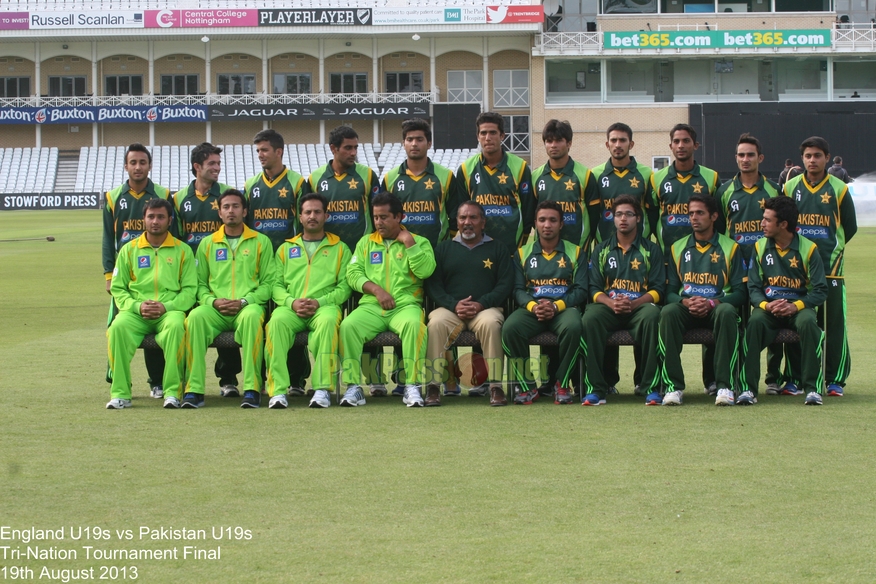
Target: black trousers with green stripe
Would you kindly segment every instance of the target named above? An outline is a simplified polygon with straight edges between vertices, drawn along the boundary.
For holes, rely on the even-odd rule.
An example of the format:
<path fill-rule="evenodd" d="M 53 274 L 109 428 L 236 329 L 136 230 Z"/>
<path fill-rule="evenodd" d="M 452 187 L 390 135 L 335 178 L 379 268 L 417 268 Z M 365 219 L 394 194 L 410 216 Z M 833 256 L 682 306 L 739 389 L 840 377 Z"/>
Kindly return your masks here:
<path fill-rule="evenodd" d="M 529 338 L 543 332 L 549 331 L 558 335 L 559 351 L 559 359 L 556 369 L 558 379 L 562 387 L 569 388 L 573 370 L 579 354 L 582 336 L 581 315 L 577 308 L 567 308 L 550 320 L 540 322 L 534 314 L 524 308 L 519 308 L 509 315 L 502 328 L 502 342 L 504 351 L 509 358 L 512 378 L 522 386 L 531 389 L 535 387 L 536 372 L 532 371 L 530 353 Z"/>

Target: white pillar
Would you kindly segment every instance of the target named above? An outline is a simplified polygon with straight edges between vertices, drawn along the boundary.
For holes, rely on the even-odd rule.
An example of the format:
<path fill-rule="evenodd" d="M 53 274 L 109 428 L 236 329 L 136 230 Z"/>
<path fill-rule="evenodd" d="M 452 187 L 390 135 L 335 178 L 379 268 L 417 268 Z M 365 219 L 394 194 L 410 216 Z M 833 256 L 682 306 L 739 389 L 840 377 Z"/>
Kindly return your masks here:
<path fill-rule="evenodd" d="M 834 101 L 834 57 L 828 55 L 827 60 L 827 77 L 826 75 L 828 89 L 827 96 L 828 101 Z"/>
<path fill-rule="evenodd" d="M 154 62 L 154 41 L 150 39 L 147 43 L 148 47 L 148 92 L 149 96 L 155 96 Z M 150 149 L 154 149 L 155 141 L 155 122 L 149 122 L 149 145 Z"/>
<path fill-rule="evenodd" d="M 35 42 L 34 45 L 35 82 L 34 87 L 35 95 L 37 99 L 37 103 L 40 103 L 41 95 L 41 55 L 39 42 Z M 41 145 L 41 124 L 35 124 L 35 146 L 39 148 Z"/>
<path fill-rule="evenodd" d="M 485 35 L 482 41 L 483 59 L 483 111 L 490 111 L 490 102 L 489 93 L 490 89 L 489 74 L 489 55 L 488 40 Z"/>
<path fill-rule="evenodd" d="M 379 68 L 378 45 L 377 37 L 375 35 L 372 39 L 372 75 L 373 79 L 372 84 L 372 92 L 374 96 L 375 103 L 382 88 L 381 80 L 379 77 Z M 373 119 L 372 138 L 372 143 L 378 143 L 379 127 L 379 122 L 377 118 Z"/>
<path fill-rule="evenodd" d="M 209 95 L 211 92 L 211 56 L 210 45 L 209 41 L 205 43 L 205 92 Z"/>
<path fill-rule="evenodd" d="M 266 96 L 269 92 L 269 69 L 267 39 L 262 39 L 262 91 Z"/>
<path fill-rule="evenodd" d="M 91 56 L 92 74 L 91 92 L 92 94 L 92 104 L 96 103 L 96 99 L 99 94 L 98 87 L 98 79 L 99 73 L 97 55 L 97 43 L 92 40 L 91 47 L 92 58 Z M 99 146 L 99 135 L 98 130 L 99 124 L 96 122 L 92 124 L 92 140 L 95 147 Z"/>
<path fill-rule="evenodd" d="M 319 72 L 318 89 L 320 94 L 325 94 L 325 54 L 324 39 L 320 38 L 318 41 L 319 67 Z M 319 140 L 322 145 L 326 140 L 326 133 L 325 120 L 320 120 L 319 131 Z"/>
<path fill-rule="evenodd" d="M 436 53 L 435 38 L 430 36 L 430 90 L 433 96 L 433 102 L 439 101 L 440 95 L 436 88 L 437 83 L 436 72 Z"/>
<path fill-rule="evenodd" d="M 600 60 L 600 102 L 604 104 L 607 100 L 608 86 L 609 80 L 608 76 L 607 65 L 608 61 L 605 59 Z"/>

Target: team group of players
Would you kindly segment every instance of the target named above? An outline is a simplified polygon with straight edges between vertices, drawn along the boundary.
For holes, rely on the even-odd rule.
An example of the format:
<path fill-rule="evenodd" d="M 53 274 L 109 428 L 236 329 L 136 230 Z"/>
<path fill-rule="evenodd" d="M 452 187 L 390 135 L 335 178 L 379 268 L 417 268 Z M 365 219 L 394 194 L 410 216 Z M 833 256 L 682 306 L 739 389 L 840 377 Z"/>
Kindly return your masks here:
<path fill-rule="evenodd" d="M 841 396 L 850 371 L 842 249 L 856 231 L 854 205 L 846 184 L 826 172 L 830 149 L 824 138 L 810 137 L 800 147 L 805 172 L 780 188 L 758 171 L 764 155 L 756 137 L 741 135 L 735 153 L 739 172 L 727 183 L 694 160 L 699 145 L 694 128 L 680 123 L 669 132 L 674 163 L 656 173 L 632 157 L 633 131 L 617 122 L 607 129 L 608 162 L 590 169 L 570 157 L 573 133 L 569 123 L 551 120 L 542 131 L 549 162 L 535 170 L 503 147 L 503 116 L 487 111 L 476 120 L 480 153 L 465 161 L 455 174 L 427 158 L 433 135 L 427 121 L 410 119 L 401 126 L 407 159 L 380 182 L 374 170 L 357 162 L 358 136 L 351 127 L 337 127 L 328 138 L 333 159 L 306 178 L 283 165 L 284 139 L 272 129 L 258 133 L 253 141 L 263 170 L 240 191 L 218 182 L 222 150 L 206 142 L 191 151 L 192 183 L 173 195 L 150 180 L 151 154 L 141 144 L 131 144 L 124 159 L 129 180 L 105 195 L 103 261 L 112 303 L 108 332 L 110 410 L 131 406 L 130 361 L 145 335 L 154 332 L 160 351 L 144 351 L 153 397 L 163 398 L 166 409 L 204 405 L 206 348 L 221 331 L 233 331 L 241 349 L 220 349 L 216 365 L 222 397 L 239 397 L 237 374 L 243 371 L 243 407 L 260 407 L 263 382 L 271 408 L 287 408 L 287 395 L 302 394 L 310 376 L 310 407 L 328 407 L 342 370 L 343 406 L 364 405 L 363 373 L 374 397 L 388 395 L 379 352 L 362 355 L 365 342 L 387 329 L 401 337 L 396 394 L 409 406 L 440 406 L 442 395 L 460 395 L 454 372 L 452 346 L 462 330 L 471 329 L 480 341 L 487 381 L 469 390 L 498 406 L 507 404 L 502 382 L 507 357 L 514 403 L 528 404 L 546 394 L 561 404 L 572 403 L 576 386 L 583 405 L 603 405 L 619 381 L 617 349 L 606 346 L 610 333 L 627 328 L 635 341 L 635 391 L 650 405 L 681 405 L 685 385 L 680 356 L 686 329 L 711 328 L 715 344 L 703 347 L 703 382 L 719 406 L 757 403 L 761 352 L 768 347 L 767 394 L 806 395 L 805 404 L 822 405 L 822 395 Z M 543 347 L 545 367 L 533 367 L 528 339 L 546 330 L 556 334 L 556 347 Z M 800 344 L 771 345 L 782 327 L 798 331 Z M 312 359 L 293 344 L 296 334 L 305 330 Z M 424 297 L 434 305 L 424 320 Z M 343 315 L 351 295 L 356 307 Z"/>

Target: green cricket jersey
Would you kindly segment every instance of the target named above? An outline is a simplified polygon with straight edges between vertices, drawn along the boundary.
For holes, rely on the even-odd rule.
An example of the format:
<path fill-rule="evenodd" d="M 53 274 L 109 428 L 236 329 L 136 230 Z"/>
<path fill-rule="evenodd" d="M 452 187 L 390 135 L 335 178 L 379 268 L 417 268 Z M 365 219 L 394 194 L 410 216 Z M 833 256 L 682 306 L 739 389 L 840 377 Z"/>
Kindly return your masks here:
<path fill-rule="evenodd" d="M 412 176 L 408 170 L 406 162 L 388 172 L 382 183 L 382 190 L 392 193 L 402 201 L 405 215 L 402 223 L 413 233 L 426 237 L 434 248 L 451 233 L 456 231 L 456 215 L 459 204 L 465 199 L 452 172 L 448 169 L 429 160 L 425 172 L 419 176 Z"/>
<path fill-rule="evenodd" d="M 789 180 L 785 185 L 785 194 L 794 200 L 799 210 L 797 233 L 813 241 L 818 248 L 827 277 L 843 277 L 844 271 L 843 253 L 845 245 L 853 237 L 857 230 L 856 215 L 853 200 L 847 185 L 841 180 L 829 174 L 817 185 L 810 185 L 805 179 L 805 175 L 802 174 Z"/>
<path fill-rule="evenodd" d="M 539 299 L 547 299 L 556 303 L 560 311 L 586 303 L 587 289 L 587 257 L 582 248 L 568 241 L 560 240 L 553 252 L 545 254 L 537 238 L 517 250 L 515 258 L 515 284 L 514 297 L 518 305 L 531 311 Z"/>
<path fill-rule="evenodd" d="M 822 262 L 815 243 L 795 233 L 789 247 L 783 250 L 777 247 L 774 239 L 762 237 L 754 245 L 754 254 L 748 276 L 748 289 L 751 303 L 755 306 L 765 309 L 767 304 L 773 300 L 784 299 L 794 302 L 798 309 L 818 307 L 826 300 L 828 290 Z"/>
<path fill-rule="evenodd" d="M 626 251 L 619 245 L 615 234 L 596 246 L 590 258 L 588 279 L 590 299 L 595 302 L 597 297 L 604 294 L 612 298 L 623 295 L 634 301 L 645 294 L 651 295 L 653 303 L 660 303 L 665 296 L 666 282 L 666 274 L 663 255 L 658 245 L 639 234 Z"/>
<path fill-rule="evenodd" d="M 636 197 L 644 210 L 651 196 L 651 185 L 652 169 L 646 165 L 638 163 L 631 155 L 630 162 L 626 167 L 619 168 L 612 165 L 612 159 L 592 169 L 598 194 L 595 209 L 594 235 L 597 242 L 606 241 L 616 230 L 614 223 L 613 208 L 614 199 L 621 195 L 630 195 Z M 650 235 L 652 227 L 647 220 L 643 218 L 641 234 L 647 239 Z"/>
<path fill-rule="evenodd" d="M 246 219 L 247 225 L 268 237 L 276 250 L 287 240 L 296 234 L 298 227 L 298 202 L 301 196 L 309 192 L 308 184 L 301 175 L 293 170 L 284 167 L 283 171 L 276 177 L 271 179 L 263 172 L 247 180 L 244 189 L 249 201 L 249 207 Z"/>
<path fill-rule="evenodd" d="M 691 194 L 714 194 L 720 183 L 718 174 L 712 170 L 695 163 L 693 168 L 686 174 L 677 173 L 674 163 L 651 175 L 651 200 L 648 206 L 650 219 L 655 219 L 656 229 L 657 240 L 666 253 L 676 241 L 692 233 L 688 211 L 688 205 Z M 659 220 L 655 218 L 659 209 Z"/>
<path fill-rule="evenodd" d="M 765 201 L 770 198 L 778 196 L 780 191 L 778 185 L 761 174 L 756 184 L 750 188 L 745 188 L 738 174 L 731 180 L 721 185 L 714 195 L 719 201 L 719 224 L 724 227 L 723 232 L 740 246 L 743 255 L 744 269 L 748 269 L 748 264 L 755 242 L 763 236 L 761 225 Z"/>
<path fill-rule="evenodd" d="M 351 251 L 335 234 L 327 233 L 325 238 L 320 242 L 310 257 L 307 252 L 301 235 L 289 239 L 277 250 L 275 258 L 277 273 L 272 295 L 274 302 L 279 306 L 285 306 L 291 309 L 293 301 L 300 298 L 313 298 L 322 306 L 340 306 L 350 297 L 351 289 L 346 278 L 347 267 L 351 259 Z"/>
<path fill-rule="evenodd" d="M 246 299 L 249 304 L 264 305 L 270 299 L 276 271 L 270 239 L 246 226 L 235 249 L 230 245 L 225 235 L 225 227 L 223 224 L 216 232 L 200 241 L 196 255 L 196 263 L 198 278 L 198 304 L 210 306 L 217 298 L 236 299 Z"/>
<path fill-rule="evenodd" d="M 468 198 L 475 200 L 483 206 L 486 214 L 486 231 L 494 238 L 502 242 L 510 249 L 517 249 L 527 237 L 533 226 L 537 201 L 532 188 L 531 172 L 525 161 L 513 154 L 504 151 L 502 161 L 494 168 L 487 166 L 479 153 L 463 162 L 457 172 L 456 177 Z"/>
<path fill-rule="evenodd" d="M 738 308 L 745 302 L 746 298 L 741 252 L 738 245 L 730 238 L 716 231 L 713 237 L 705 242 L 698 242 L 692 234 L 676 241 L 672 246 L 668 271 L 667 302 L 679 302 L 683 299 L 696 296 L 719 300 L 730 304 Z"/>
<path fill-rule="evenodd" d="M 178 227 L 180 238 L 191 247 L 193 251 L 197 250 L 200 242 L 214 233 L 223 225 L 219 217 L 219 209 L 218 198 L 220 194 L 233 187 L 220 183 L 214 183 L 210 190 L 205 194 L 196 192 L 194 180 L 190 184 L 173 195 L 173 201 L 178 220 Z"/>
<path fill-rule="evenodd" d="M 136 239 L 123 246 L 119 253 L 112 277 L 111 292 L 120 312 L 130 312 L 139 314 L 141 302 L 148 300 L 158 301 L 164 304 L 166 310 L 188 311 L 194 304 L 198 286 L 194 256 L 189 247 L 169 234 L 160 247 L 154 249 L 143 234 Z"/>
<path fill-rule="evenodd" d="M 380 191 L 378 175 L 366 165 L 358 163 L 352 166 L 342 175 L 335 175 L 331 161 L 312 172 L 308 180 L 311 191 L 325 196 L 328 201 L 328 216 L 325 226 L 326 231 L 336 234 L 350 249 L 354 249 L 361 237 L 372 232 L 372 222 L 370 201 L 372 196 Z"/>
<path fill-rule="evenodd" d="M 532 179 L 538 203 L 549 200 L 557 202 L 563 210 L 563 227 L 560 234 L 561 239 L 574 242 L 584 249 L 590 249 L 591 225 L 590 207 L 599 203 L 594 174 L 587 167 L 571 159 L 562 169 L 555 170 L 547 163 L 533 171 Z"/>
<path fill-rule="evenodd" d="M 144 192 L 136 193 L 132 191 L 127 181 L 115 189 L 105 193 L 105 201 L 103 215 L 102 260 L 105 277 L 110 280 L 115 266 L 117 253 L 127 243 L 135 240 L 145 231 L 144 218 L 144 211 L 145 203 L 154 198 L 161 198 L 168 199 L 169 193 L 167 189 L 148 180 Z M 174 223 L 172 231 L 176 231 Z"/>

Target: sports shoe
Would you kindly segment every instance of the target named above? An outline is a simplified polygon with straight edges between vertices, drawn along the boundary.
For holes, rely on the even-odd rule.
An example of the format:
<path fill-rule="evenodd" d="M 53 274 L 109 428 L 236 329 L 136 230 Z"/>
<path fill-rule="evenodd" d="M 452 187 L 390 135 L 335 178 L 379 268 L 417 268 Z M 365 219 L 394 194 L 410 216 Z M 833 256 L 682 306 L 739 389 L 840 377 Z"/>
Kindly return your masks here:
<path fill-rule="evenodd" d="M 150 396 L 155 399 L 163 399 L 164 395 L 164 391 L 162 386 L 156 385 L 151 388 L 150 392 Z"/>
<path fill-rule="evenodd" d="M 448 389 L 446 383 L 443 386 L 443 395 L 446 396 L 456 397 L 461 396 L 461 389 L 457 385 L 455 389 Z"/>
<path fill-rule="evenodd" d="M 288 391 L 288 395 L 296 397 L 305 395 L 305 388 L 298 386 L 289 386 Z"/>
<path fill-rule="evenodd" d="M 285 394 L 279 394 L 272 397 L 269 402 L 269 409 L 286 409 L 288 406 L 288 402 L 287 398 Z"/>
<path fill-rule="evenodd" d="M 572 403 L 572 396 L 570 390 L 566 388 L 558 388 L 555 394 L 555 404 L 560 405 L 566 405 Z"/>
<path fill-rule="evenodd" d="M 404 389 L 403 403 L 407 405 L 407 407 L 424 407 L 424 401 L 422 397 L 420 387 L 416 385 L 407 385 Z"/>
<path fill-rule="evenodd" d="M 340 406 L 345 407 L 354 407 L 366 404 L 365 399 L 361 388 L 357 385 L 353 385 L 348 387 L 344 395 L 339 403 Z"/>
<path fill-rule="evenodd" d="M 259 392 L 254 390 L 246 390 L 240 407 L 245 408 L 255 409 L 260 407 L 260 400 L 261 396 Z"/>
<path fill-rule="evenodd" d="M 781 395 L 796 396 L 800 395 L 804 392 L 798 388 L 796 384 L 789 382 L 784 385 L 784 386 L 781 390 Z"/>
<path fill-rule="evenodd" d="M 645 401 L 646 406 L 662 405 L 662 398 L 659 392 L 654 391 L 648 394 Z"/>
<path fill-rule="evenodd" d="M 804 405 L 823 405 L 822 396 L 816 392 L 811 392 L 806 395 Z"/>
<path fill-rule="evenodd" d="M 641 397 L 645 397 L 650 395 L 650 393 L 645 393 L 648 391 L 640 385 L 636 385 L 634 389 L 634 395 L 637 396 Z M 659 391 L 658 394 L 659 396 Z"/>
<path fill-rule="evenodd" d="M 312 398 L 309 403 L 309 408 L 328 408 L 331 404 L 331 400 L 329 392 L 326 390 L 316 390 L 314 393 Z"/>
<path fill-rule="evenodd" d="M 718 390 L 716 382 L 712 382 L 708 387 L 704 388 L 704 393 L 707 395 L 711 396 L 715 396 L 718 394 Z"/>
<path fill-rule="evenodd" d="M 767 395 L 781 395 L 782 392 L 781 389 L 777 383 L 773 382 L 774 383 L 768 383 L 766 391 Z"/>
<path fill-rule="evenodd" d="M 757 399 L 751 391 L 746 391 L 741 393 L 737 399 L 736 402 L 737 405 L 753 405 L 757 403 Z"/>
<path fill-rule="evenodd" d="M 514 398 L 513 402 L 517 405 L 530 405 L 540 397 L 538 389 L 530 389 L 528 390 L 517 394 Z"/>
<path fill-rule="evenodd" d="M 183 398 L 181 408 L 192 408 L 196 409 L 204 406 L 204 395 L 190 392 L 185 394 Z"/>
<path fill-rule="evenodd" d="M 424 403 L 425 407 L 435 407 L 441 405 L 440 398 L 440 390 L 438 386 L 433 384 L 426 385 L 426 397 Z"/>
<path fill-rule="evenodd" d="M 582 401 L 582 406 L 595 406 L 604 405 L 606 402 L 606 400 L 598 395 L 593 393 L 591 393 L 586 395 Z"/>
<path fill-rule="evenodd" d="M 370 387 L 370 395 L 373 397 L 385 397 L 387 394 L 387 390 L 385 384 L 372 384 Z"/>
<path fill-rule="evenodd" d="M 559 386 L 559 383 L 555 381 L 554 382 L 548 381 L 537 388 L 538 396 L 554 397 L 555 393 Z"/>
<path fill-rule="evenodd" d="M 391 395 L 395 397 L 404 397 L 405 393 L 405 387 L 401 385 L 396 385 L 396 387 L 391 391 Z"/>
<path fill-rule="evenodd" d="M 132 402 L 130 399 L 126 399 L 112 398 L 106 405 L 106 409 L 115 410 L 119 409 L 123 409 L 132 407 Z"/>
<path fill-rule="evenodd" d="M 715 405 L 720 406 L 732 406 L 735 402 L 735 398 L 734 393 L 731 389 L 723 388 L 717 391 L 717 395 Z"/>
<path fill-rule="evenodd" d="M 619 395 L 619 392 L 616 386 L 610 386 L 608 390 L 608 395 Z"/>
<path fill-rule="evenodd" d="M 164 400 L 163 409 L 178 409 L 181 407 L 181 403 L 179 399 L 171 396 Z"/>
<path fill-rule="evenodd" d="M 827 390 L 827 395 L 833 397 L 843 397 L 843 389 L 839 384 L 833 383 L 828 385 Z"/>
<path fill-rule="evenodd" d="M 667 406 L 678 406 L 682 405 L 683 395 L 683 391 L 679 390 L 675 390 L 677 391 L 672 391 L 665 394 L 662 401 L 662 405 Z"/>
<path fill-rule="evenodd" d="M 502 388 L 499 386 L 492 386 L 490 389 L 490 407 L 499 407 L 507 405 L 507 399 Z"/>
<path fill-rule="evenodd" d="M 220 396 L 227 398 L 239 397 L 240 395 L 239 389 L 234 385 L 222 385 L 220 388 Z"/>
<path fill-rule="evenodd" d="M 489 383 L 485 383 L 478 386 L 472 388 L 468 390 L 468 397 L 488 397 L 490 389 Z"/>

